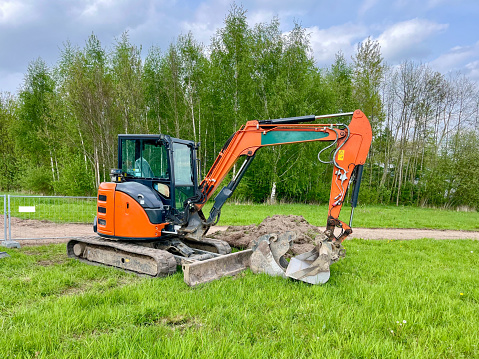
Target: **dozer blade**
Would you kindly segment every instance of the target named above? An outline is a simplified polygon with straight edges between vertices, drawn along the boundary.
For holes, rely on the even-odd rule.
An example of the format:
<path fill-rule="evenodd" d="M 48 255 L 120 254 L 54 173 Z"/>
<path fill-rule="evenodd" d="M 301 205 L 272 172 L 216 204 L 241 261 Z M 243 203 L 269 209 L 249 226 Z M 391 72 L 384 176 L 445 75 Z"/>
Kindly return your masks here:
<path fill-rule="evenodd" d="M 202 283 L 206 283 L 220 278 L 224 276 L 233 276 L 245 270 L 249 267 L 250 259 L 252 253 L 251 249 L 229 254 L 206 260 L 183 264 L 184 281 L 190 286 L 195 286 Z"/>
<path fill-rule="evenodd" d="M 292 258 L 286 270 L 286 276 L 312 284 L 322 284 L 327 282 L 330 277 L 330 265 L 338 260 L 342 251 L 342 247 L 337 248 L 333 246 L 331 242 L 325 240 L 321 242 L 311 251 L 304 253 Z"/>

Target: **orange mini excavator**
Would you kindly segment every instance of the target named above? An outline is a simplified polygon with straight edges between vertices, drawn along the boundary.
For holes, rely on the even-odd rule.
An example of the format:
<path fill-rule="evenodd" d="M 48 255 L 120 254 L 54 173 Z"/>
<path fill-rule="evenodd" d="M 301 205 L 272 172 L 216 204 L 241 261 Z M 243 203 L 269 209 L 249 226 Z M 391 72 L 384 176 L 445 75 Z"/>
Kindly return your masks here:
<path fill-rule="evenodd" d="M 99 236 L 72 239 L 67 246 L 68 255 L 88 263 L 108 265 L 151 276 L 163 276 L 175 273 L 178 265 L 182 265 L 186 284 L 194 285 L 237 273 L 245 269 L 298 279 L 311 283 L 323 283 L 329 279 L 329 266 L 345 254 L 341 243 L 352 232 L 351 223 L 358 196 L 363 167 L 368 154 L 372 138 L 371 125 L 360 109 L 353 112 L 319 116 L 307 116 L 256 121 L 249 121 L 228 139 L 205 178 L 198 185 L 197 143 L 174 138 L 167 135 L 118 135 L 118 169 L 111 170 L 111 182 L 100 183 L 94 229 Z M 327 223 L 323 238 L 316 243 L 315 249 L 286 261 L 283 255 L 289 250 L 294 233 L 274 233 L 258 238 L 252 249 L 232 253 L 227 242 L 204 237 L 208 229 L 218 221 L 222 206 L 234 191 L 261 147 L 312 141 L 330 141 L 329 145 L 318 154 L 318 161 L 334 165 L 331 187 Z M 201 209 L 219 187 L 225 177 L 240 157 L 245 159 L 230 183 L 218 191 L 207 219 Z M 338 218 L 350 184 L 353 190 L 351 197 L 352 210 L 349 225 Z M 326 124 L 312 123 L 319 119 L 352 117 L 349 124 L 333 123 Z M 331 149 L 330 161 L 322 161 L 321 152 Z M 341 232 L 334 234 L 336 227 Z"/>

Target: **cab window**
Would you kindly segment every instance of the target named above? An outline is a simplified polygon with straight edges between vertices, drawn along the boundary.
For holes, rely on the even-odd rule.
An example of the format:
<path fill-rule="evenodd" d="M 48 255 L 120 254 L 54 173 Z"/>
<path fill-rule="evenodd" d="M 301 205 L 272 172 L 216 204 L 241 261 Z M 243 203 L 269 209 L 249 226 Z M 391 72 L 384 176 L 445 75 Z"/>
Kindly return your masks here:
<path fill-rule="evenodd" d="M 146 178 L 155 178 L 168 179 L 169 177 L 167 154 L 166 148 L 159 142 L 155 140 L 131 139 L 122 140 L 122 172 L 131 177 Z"/>
<path fill-rule="evenodd" d="M 184 209 L 184 202 L 189 198 L 195 195 L 193 172 L 192 150 L 190 146 L 183 144 L 174 142 L 173 145 L 174 170 L 175 184 L 175 207 L 179 210 Z"/>

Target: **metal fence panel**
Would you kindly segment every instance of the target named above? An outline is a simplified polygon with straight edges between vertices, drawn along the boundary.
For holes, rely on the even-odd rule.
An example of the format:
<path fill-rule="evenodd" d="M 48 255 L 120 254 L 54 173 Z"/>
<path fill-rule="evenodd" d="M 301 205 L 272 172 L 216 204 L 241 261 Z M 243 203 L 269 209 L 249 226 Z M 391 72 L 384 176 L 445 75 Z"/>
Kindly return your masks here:
<path fill-rule="evenodd" d="M 93 234 L 92 224 L 96 213 L 96 197 L 77 197 L 55 196 L 25 196 L 9 195 L 7 200 L 8 210 L 8 237 L 10 241 L 14 240 L 31 239 L 51 239 L 70 238 L 80 236 Z"/>

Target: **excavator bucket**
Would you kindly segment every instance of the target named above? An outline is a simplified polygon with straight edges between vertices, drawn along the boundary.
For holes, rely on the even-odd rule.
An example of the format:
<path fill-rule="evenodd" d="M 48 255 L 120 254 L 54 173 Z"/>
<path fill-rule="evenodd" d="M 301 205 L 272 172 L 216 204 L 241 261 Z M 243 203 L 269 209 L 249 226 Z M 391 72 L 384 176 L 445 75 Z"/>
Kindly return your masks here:
<path fill-rule="evenodd" d="M 280 276 L 286 278 L 285 272 L 288 264 L 284 256 L 291 247 L 293 241 L 296 237 L 295 232 L 286 232 L 279 234 L 273 233 L 264 235 L 260 237 L 255 241 L 252 249 L 253 251 L 250 262 L 250 267 L 254 274 L 265 273 L 274 276 Z"/>
<path fill-rule="evenodd" d="M 253 273 L 265 273 L 274 276 L 288 277 L 306 282 L 312 284 L 322 284 L 328 282 L 330 275 L 330 265 L 338 260 L 344 255 L 344 250 L 342 246 L 334 244 L 327 240 L 320 241 L 316 247 L 311 251 L 304 253 L 292 258 L 288 264 L 284 256 L 290 248 L 296 235 L 293 231 L 280 234 L 268 234 L 259 238 L 255 242 L 251 256 L 250 267 Z"/>
<path fill-rule="evenodd" d="M 292 258 L 286 272 L 286 276 L 312 284 L 326 283 L 329 279 L 330 275 L 330 259 L 331 253 L 330 244 L 322 242 L 312 250 Z"/>
<path fill-rule="evenodd" d="M 312 284 L 322 284 L 328 282 L 330 275 L 330 265 L 339 260 L 340 257 L 344 257 L 344 249 L 341 245 L 337 245 L 327 240 L 323 240 L 311 251 L 302 254 L 292 258 L 286 271 L 286 276 Z"/>

